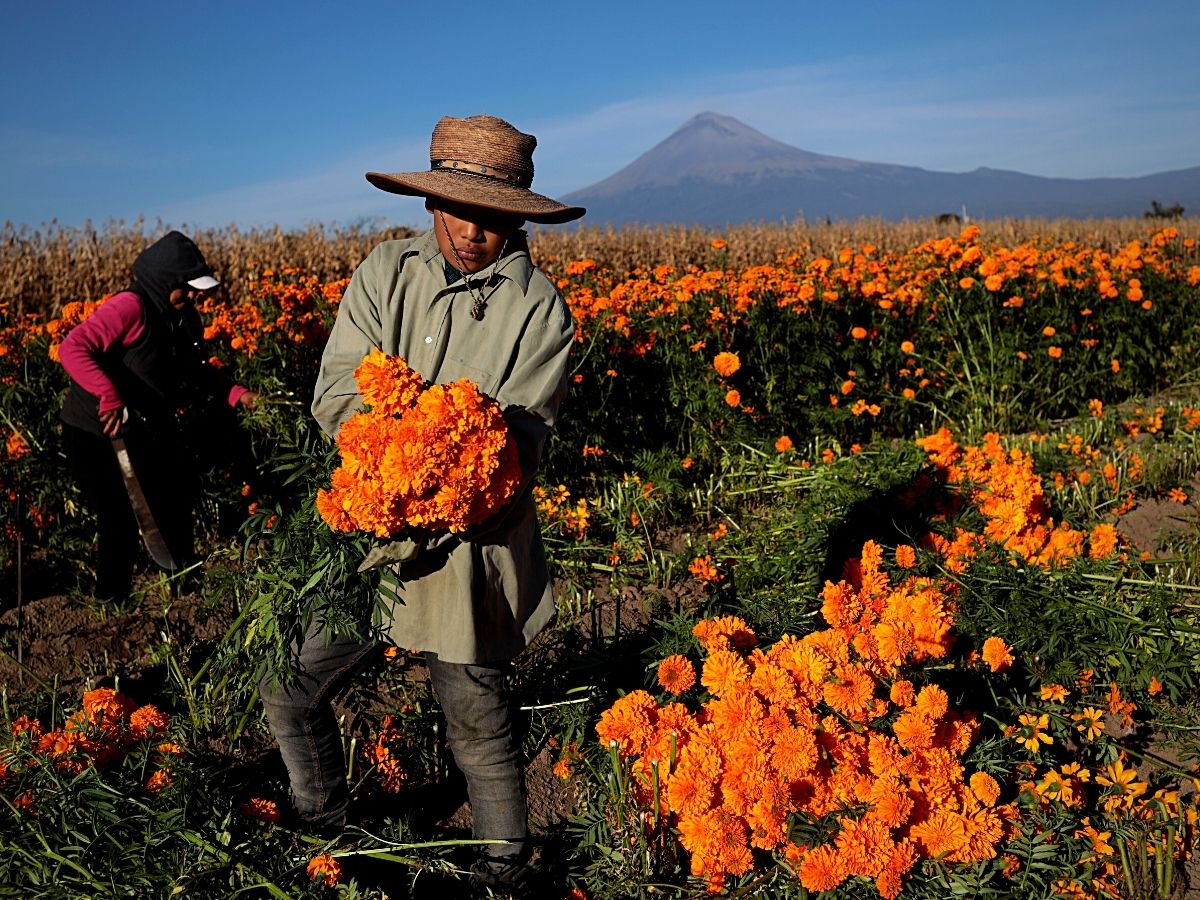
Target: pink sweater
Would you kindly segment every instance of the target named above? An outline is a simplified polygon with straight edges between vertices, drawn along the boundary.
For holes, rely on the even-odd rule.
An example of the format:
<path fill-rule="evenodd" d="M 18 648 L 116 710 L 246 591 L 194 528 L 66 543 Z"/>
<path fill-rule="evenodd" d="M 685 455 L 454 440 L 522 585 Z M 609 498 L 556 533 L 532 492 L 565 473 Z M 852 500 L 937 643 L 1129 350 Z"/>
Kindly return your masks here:
<path fill-rule="evenodd" d="M 132 346 L 145 334 L 144 314 L 141 296 L 129 291 L 125 291 L 112 296 L 85 320 L 70 331 L 60 346 L 60 360 L 69 376 L 88 392 L 99 397 L 99 412 L 122 408 L 124 404 L 115 386 L 98 363 L 98 358 L 112 349 L 123 350 Z M 235 406 L 247 389 L 240 385 L 233 385 L 226 400 L 230 406 Z"/>

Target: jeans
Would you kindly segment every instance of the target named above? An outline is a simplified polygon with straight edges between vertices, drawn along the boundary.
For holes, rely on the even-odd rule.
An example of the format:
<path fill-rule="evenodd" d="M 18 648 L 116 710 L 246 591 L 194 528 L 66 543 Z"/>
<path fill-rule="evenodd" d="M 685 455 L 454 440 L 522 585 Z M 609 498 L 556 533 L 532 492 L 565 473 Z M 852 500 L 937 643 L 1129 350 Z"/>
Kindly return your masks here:
<path fill-rule="evenodd" d="M 467 783 L 476 839 L 503 842 L 483 846 L 488 856 L 507 856 L 523 852 L 527 838 L 527 813 L 518 748 L 514 746 L 511 713 L 506 688 L 508 663 L 473 665 L 441 662 L 434 653 L 425 653 L 432 684 L 447 721 L 447 744 Z M 315 636 L 303 642 L 298 656 L 295 682 L 283 688 L 265 682 L 260 688 L 268 721 L 288 772 L 296 811 L 309 823 L 324 828 L 343 825 L 348 807 L 347 770 L 331 701 L 382 651 L 382 643 L 363 644 L 346 638 Z"/>

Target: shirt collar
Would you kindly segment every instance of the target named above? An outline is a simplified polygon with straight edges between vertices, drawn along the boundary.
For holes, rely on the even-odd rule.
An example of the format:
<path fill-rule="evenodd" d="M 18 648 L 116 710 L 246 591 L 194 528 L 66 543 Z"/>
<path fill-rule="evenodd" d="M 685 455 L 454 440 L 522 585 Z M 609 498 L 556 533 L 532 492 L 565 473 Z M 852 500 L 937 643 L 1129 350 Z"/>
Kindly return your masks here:
<path fill-rule="evenodd" d="M 512 239 L 495 268 L 496 275 L 510 280 L 520 287 L 523 293 L 527 292 L 534 267 L 527 250 L 524 234 Z M 406 256 L 414 254 L 437 275 L 439 279 L 445 280 L 443 265 L 444 261 L 434 231 L 429 230 L 414 240 L 398 263 L 402 266 Z M 492 266 L 485 268 L 484 273 L 490 275 Z"/>

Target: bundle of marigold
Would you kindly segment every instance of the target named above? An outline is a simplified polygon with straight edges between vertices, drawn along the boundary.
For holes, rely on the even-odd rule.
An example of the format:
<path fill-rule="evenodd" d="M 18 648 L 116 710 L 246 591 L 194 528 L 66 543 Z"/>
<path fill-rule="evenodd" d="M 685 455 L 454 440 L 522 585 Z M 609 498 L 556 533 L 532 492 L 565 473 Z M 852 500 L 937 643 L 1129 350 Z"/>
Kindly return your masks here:
<path fill-rule="evenodd" d="M 604 712 L 596 729 L 601 740 L 631 761 L 638 803 L 670 821 L 691 860 L 691 872 L 719 892 L 727 875 L 746 875 L 754 866 L 754 849 L 782 853 L 808 891 L 827 891 L 854 877 L 872 878 L 881 897 L 897 897 L 909 872 L 922 858 L 971 863 L 992 858 L 1016 813 L 1015 805 L 998 805 L 1001 787 L 988 773 L 969 773 L 963 758 L 979 730 L 975 715 L 952 710 L 946 690 L 932 684 L 919 689 L 899 675 L 903 669 L 946 657 L 951 648 L 952 603 L 945 584 L 914 577 L 892 586 L 882 567 L 882 548 L 869 542 L 847 580 L 826 586 L 822 613 L 831 627 L 799 638 L 788 635 L 764 650 L 744 620 L 730 616 L 700 622 L 693 630 L 708 654 L 699 679 L 710 695 L 698 713 L 678 702 L 661 706 L 647 691 L 633 691 Z M 837 827 L 820 846 L 799 846 L 789 839 L 789 822 L 795 814 L 814 820 L 830 817 Z M 671 693 L 688 689 L 696 679 L 689 660 L 679 655 L 665 660 L 659 682 Z"/>
<path fill-rule="evenodd" d="M 367 408 L 344 422 L 336 438 L 341 465 L 332 473 L 331 488 L 318 492 L 317 509 L 334 531 L 366 531 L 382 539 L 414 529 L 459 533 L 493 515 L 514 495 L 521 479 L 517 449 L 498 404 L 467 379 L 426 387 L 421 377 L 402 360 L 373 349 L 354 373 Z"/>

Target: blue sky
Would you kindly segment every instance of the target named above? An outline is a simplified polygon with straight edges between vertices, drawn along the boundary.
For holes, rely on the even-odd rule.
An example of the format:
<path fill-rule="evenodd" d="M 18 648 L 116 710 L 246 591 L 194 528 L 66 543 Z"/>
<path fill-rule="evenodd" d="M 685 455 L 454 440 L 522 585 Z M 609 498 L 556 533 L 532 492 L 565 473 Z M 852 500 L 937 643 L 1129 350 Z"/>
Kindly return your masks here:
<path fill-rule="evenodd" d="M 439 116 L 493 113 L 538 136 L 535 189 L 555 197 L 615 173 L 699 111 L 728 114 L 781 141 L 827 155 L 961 172 L 984 166 L 1061 177 L 1133 176 L 1200 165 L 1200 4 L 1193 2 L 1012 2 L 1005 4 L 865 2 L 626 3 L 364 2 L 73 2 L 6 2 L 0 14 L 0 219 L 24 225 L 145 218 L 179 226 L 346 224 L 372 218 L 406 225 L 424 220 L 420 204 L 378 191 L 362 178 L 366 170 L 401 171 L 427 168 L 429 135 Z"/>

